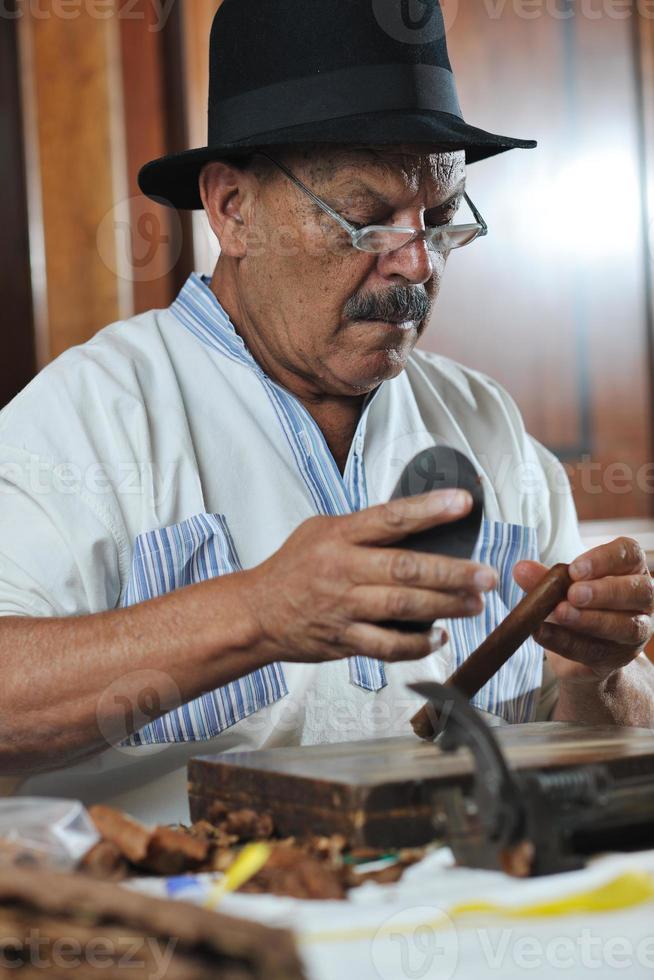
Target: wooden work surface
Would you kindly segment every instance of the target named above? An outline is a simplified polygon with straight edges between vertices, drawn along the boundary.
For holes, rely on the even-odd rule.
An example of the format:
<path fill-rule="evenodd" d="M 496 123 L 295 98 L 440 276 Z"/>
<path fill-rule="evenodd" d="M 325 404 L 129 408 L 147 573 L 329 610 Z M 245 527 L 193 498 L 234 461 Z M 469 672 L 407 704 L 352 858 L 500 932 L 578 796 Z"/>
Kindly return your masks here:
<path fill-rule="evenodd" d="M 218 801 L 232 808 L 249 807 L 272 814 L 277 832 L 283 836 L 342 833 L 356 846 L 411 846 L 425 843 L 434 838 L 431 802 L 433 791 L 447 782 L 469 783 L 473 769 L 472 757 L 466 750 L 445 754 L 436 745 L 408 737 L 196 757 L 189 762 L 189 797 L 192 820 L 212 819 L 212 809 Z M 646 730 L 542 723 L 494 729 L 511 767 L 552 769 L 603 762 L 617 778 L 650 771 L 654 779 L 654 733 Z"/>

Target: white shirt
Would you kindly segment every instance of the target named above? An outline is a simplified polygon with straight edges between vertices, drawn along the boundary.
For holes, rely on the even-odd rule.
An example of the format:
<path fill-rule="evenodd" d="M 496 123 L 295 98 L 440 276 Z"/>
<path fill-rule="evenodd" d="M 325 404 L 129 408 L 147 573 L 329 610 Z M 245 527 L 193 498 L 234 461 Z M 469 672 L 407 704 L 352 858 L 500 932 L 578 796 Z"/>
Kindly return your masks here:
<path fill-rule="evenodd" d="M 111 326 L 50 364 L 0 415 L 0 615 L 66 616 L 97 612 L 141 601 L 203 578 L 255 566 L 275 552 L 299 524 L 318 513 L 341 514 L 389 499 L 405 464 L 419 451 L 439 441 L 465 452 L 481 474 L 485 495 L 485 522 L 476 557 L 499 568 L 500 585 L 478 618 L 445 622 L 452 641 L 441 651 L 417 663 L 385 665 L 363 658 L 318 665 L 284 663 L 268 667 L 143 726 L 137 733 L 82 764 L 27 779 L 20 792 L 110 802 L 148 821 L 187 819 L 185 765 L 190 756 L 229 750 L 404 735 L 421 700 L 405 688 L 413 680 L 444 680 L 522 595 L 510 576 L 515 560 L 534 556 L 549 565 L 574 559 L 583 550 L 567 478 L 556 459 L 526 434 L 520 414 L 508 394 L 491 379 L 436 355 L 415 351 L 402 375 L 384 383 L 367 400 L 342 477 L 318 428 L 297 398 L 270 380 L 256 363 L 205 281 L 193 275 L 169 310 L 151 312 Z M 542 651 L 530 640 L 473 701 L 478 707 L 510 722 L 533 720 L 542 682 Z M 152 692 L 143 691 L 143 703 L 125 709 L 148 711 Z M 120 692 L 120 679 L 102 697 Z"/>

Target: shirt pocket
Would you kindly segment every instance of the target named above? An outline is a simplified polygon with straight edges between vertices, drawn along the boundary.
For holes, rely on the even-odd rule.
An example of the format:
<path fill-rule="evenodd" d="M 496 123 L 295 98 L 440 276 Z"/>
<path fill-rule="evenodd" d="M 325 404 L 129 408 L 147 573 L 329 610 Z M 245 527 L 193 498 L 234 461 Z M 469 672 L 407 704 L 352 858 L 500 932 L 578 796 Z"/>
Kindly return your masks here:
<path fill-rule="evenodd" d="M 484 520 L 473 558 L 498 570 L 499 579 L 497 589 L 486 596 L 485 608 L 482 614 L 473 618 L 450 620 L 446 623 L 457 669 L 467 658 L 500 623 L 523 597 L 524 593 L 513 580 L 512 569 L 519 560 L 540 560 L 536 528 L 520 525 Z M 498 716 L 511 724 L 533 721 L 542 680 L 544 651 L 533 639 L 529 638 L 488 683 L 472 700 L 473 705 Z"/>
<path fill-rule="evenodd" d="M 202 513 L 173 525 L 143 533 L 136 538 L 130 578 L 122 602 L 124 608 L 199 582 L 243 570 L 224 515 Z M 272 664 L 259 669 L 239 679 L 183 705 L 153 721 L 123 741 L 121 745 L 132 746 L 176 742 L 201 741 L 215 737 L 248 716 L 286 696 L 288 692 L 281 664 Z"/>

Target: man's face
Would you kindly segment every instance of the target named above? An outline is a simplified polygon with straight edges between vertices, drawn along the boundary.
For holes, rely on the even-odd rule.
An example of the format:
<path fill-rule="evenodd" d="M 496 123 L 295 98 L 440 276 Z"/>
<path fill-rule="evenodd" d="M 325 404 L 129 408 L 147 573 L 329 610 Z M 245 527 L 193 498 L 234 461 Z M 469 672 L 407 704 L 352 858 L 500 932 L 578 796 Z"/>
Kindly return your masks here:
<path fill-rule="evenodd" d="M 303 380 L 316 394 L 353 395 L 370 391 L 383 380 L 398 376 L 427 324 L 431 308 L 439 290 L 446 259 L 422 242 L 413 242 L 393 252 L 379 255 L 354 250 L 347 233 L 275 167 L 259 184 L 255 200 L 245 216 L 248 249 L 238 268 L 240 302 L 256 331 L 267 357 Z M 309 188 L 353 225 L 390 224 L 417 229 L 453 221 L 465 186 L 464 152 L 428 155 L 415 146 L 374 149 L 307 149 L 276 156 Z"/>

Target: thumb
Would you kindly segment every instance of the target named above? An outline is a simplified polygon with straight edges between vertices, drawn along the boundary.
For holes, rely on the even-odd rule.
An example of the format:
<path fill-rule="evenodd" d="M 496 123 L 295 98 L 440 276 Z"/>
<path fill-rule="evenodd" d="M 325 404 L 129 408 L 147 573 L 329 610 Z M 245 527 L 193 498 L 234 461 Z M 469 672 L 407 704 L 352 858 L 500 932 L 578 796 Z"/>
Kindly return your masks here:
<path fill-rule="evenodd" d="M 513 577 L 516 583 L 528 594 L 542 579 L 546 575 L 548 570 L 546 566 L 538 562 L 529 560 L 523 560 L 516 563 L 513 569 Z"/>

